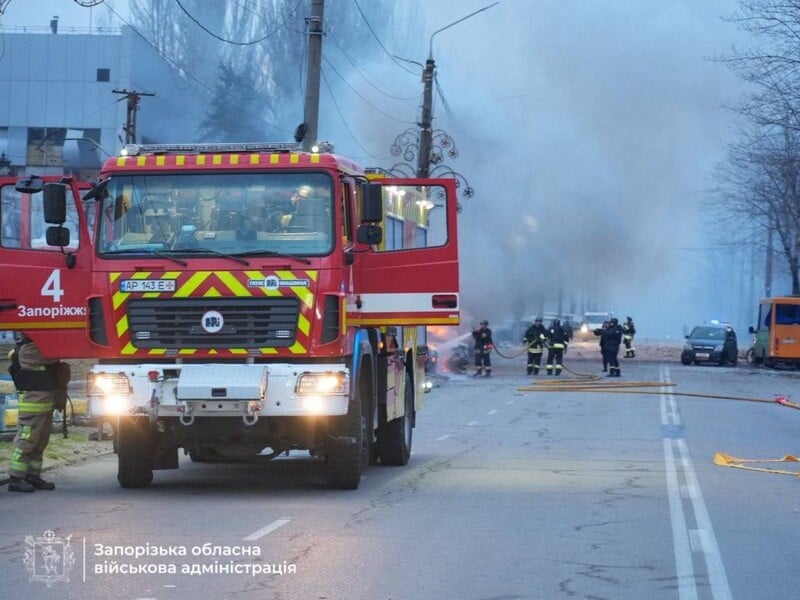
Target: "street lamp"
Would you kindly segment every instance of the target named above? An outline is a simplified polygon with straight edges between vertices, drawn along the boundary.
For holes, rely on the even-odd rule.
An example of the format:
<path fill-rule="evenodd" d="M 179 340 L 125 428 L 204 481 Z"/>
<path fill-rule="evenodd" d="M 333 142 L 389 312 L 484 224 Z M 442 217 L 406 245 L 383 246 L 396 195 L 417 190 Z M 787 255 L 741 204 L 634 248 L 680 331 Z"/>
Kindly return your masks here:
<path fill-rule="evenodd" d="M 433 171 L 445 172 L 449 175 L 455 176 L 459 185 L 463 179 L 465 197 L 473 196 L 473 190 L 463 176 L 443 164 L 445 154 L 454 160 L 459 154 L 452 137 L 442 130 L 432 130 L 432 107 L 435 64 L 433 57 L 433 40 L 436 35 L 500 3 L 494 2 L 455 21 L 433 32 L 429 41 L 429 56 L 424 66 L 417 62 L 399 57 L 394 57 L 422 67 L 424 88 L 421 120 L 417 125 L 417 131 L 412 127 L 397 136 L 390 149 L 392 156 L 401 156 L 405 162 L 395 164 L 389 172 L 407 175 L 408 171 L 415 172 L 410 164 L 416 154 L 417 161 L 416 176 L 420 178 L 428 178 L 432 173 L 431 165 L 435 166 Z"/>

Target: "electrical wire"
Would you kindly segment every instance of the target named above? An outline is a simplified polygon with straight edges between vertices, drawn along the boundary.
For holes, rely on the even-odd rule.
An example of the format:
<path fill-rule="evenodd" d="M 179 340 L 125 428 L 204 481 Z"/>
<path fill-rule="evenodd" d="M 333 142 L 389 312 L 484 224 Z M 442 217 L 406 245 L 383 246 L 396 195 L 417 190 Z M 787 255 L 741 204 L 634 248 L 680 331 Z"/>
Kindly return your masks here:
<path fill-rule="evenodd" d="M 418 96 L 404 97 L 399 97 L 384 91 L 375 85 L 365 74 L 359 66 L 350 56 L 345 50 L 343 46 L 339 43 L 332 31 L 329 28 L 326 32 L 332 44 L 339 49 L 347 60 L 361 77 L 375 90 L 385 96 L 396 100 L 405 101 L 415 100 Z"/>
<path fill-rule="evenodd" d="M 380 157 L 375 155 L 370 152 L 363 146 L 349 126 L 337 102 L 324 70 L 321 71 L 322 79 L 329 94 L 336 111 L 343 125 L 353 140 L 366 155 L 378 161 L 388 160 L 390 157 Z"/>
<path fill-rule="evenodd" d="M 180 0 L 174 0 L 188 18 L 204 31 L 216 39 L 225 43 L 241 46 L 248 46 L 260 43 L 273 36 L 281 29 L 282 29 L 289 17 L 296 11 L 300 4 L 300 0 L 296 4 L 294 9 L 279 26 L 278 28 L 258 39 L 245 42 L 241 42 L 227 39 L 220 36 L 213 32 L 203 25 L 185 8 Z"/>
<path fill-rule="evenodd" d="M 376 111 L 388 118 L 404 124 L 408 124 L 413 125 L 415 122 L 400 119 L 384 111 L 373 104 L 357 91 L 339 72 L 323 53 L 322 57 L 328 67 L 344 82 L 346 86 L 352 90 L 355 95 Z"/>
<path fill-rule="evenodd" d="M 375 32 L 368 20 L 358 1 L 359 0 L 353 0 L 353 1 L 366 25 L 369 30 L 385 54 L 390 57 L 395 64 L 408 73 L 416 76 L 417 73 L 408 69 L 408 68 L 395 58 L 393 54 L 389 52 Z"/>
<path fill-rule="evenodd" d="M 189 79 L 213 95 L 214 91 L 210 86 L 188 71 L 184 68 L 179 67 L 175 62 L 166 56 L 135 27 L 127 21 L 112 8 L 107 2 L 104 6 L 123 23 L 126 25 L 149 46 L 173 69 L 182 73 Z M 236 106 L 241 111 L 252 115 L 256 119 L 282 133 L 286 134 L 290 133 L 273 122 L 269 121 L 258 115 L 254 115 L 242 107 Z"/>

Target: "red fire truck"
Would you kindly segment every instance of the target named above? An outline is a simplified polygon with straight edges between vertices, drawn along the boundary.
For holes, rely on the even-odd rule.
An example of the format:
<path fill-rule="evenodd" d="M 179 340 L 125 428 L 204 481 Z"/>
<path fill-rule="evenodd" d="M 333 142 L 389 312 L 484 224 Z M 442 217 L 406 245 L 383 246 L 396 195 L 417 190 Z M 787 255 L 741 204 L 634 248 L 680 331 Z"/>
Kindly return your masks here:
<path fill-rule="evenodd" d="M 455 325 L 460 322 L 455 181 L 451 179 L 396 179 L 370 173 L 337 154 L 302 152 L 293 144 L 130 145 L 104 164 L 99 183 L 90 189 L 68 178 L 30 178 L 0 182 L 2 237 L 0 241 L 0 330 L 25 330 L 47 357 L 96 359 L 86 385 L 91 414 L 113 422 L 120 486 L 148 486 L 155 470 L 178 468 L 180 448 L 194 461 L 270 459 L 293 450 L 306 450 L 326 463 L 328 484 L 338 488 L 357 488 L 365 464 L 405 464 L 409 458 L 416 415 L 423 402 L 426 325 Z"/>

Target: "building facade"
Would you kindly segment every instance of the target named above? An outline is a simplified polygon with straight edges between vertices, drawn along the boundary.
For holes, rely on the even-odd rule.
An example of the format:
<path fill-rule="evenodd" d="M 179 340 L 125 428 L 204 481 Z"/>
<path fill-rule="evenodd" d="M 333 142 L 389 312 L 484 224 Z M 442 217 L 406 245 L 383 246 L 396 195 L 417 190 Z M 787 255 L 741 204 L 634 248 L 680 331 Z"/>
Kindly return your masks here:
<path fill-rule="evenodd" d="M 138 142 L 158 143 L 192 141 L 205 106 L 203 90 L 192 95 L 196 100 L 190 103 L 184 102 L 191 83 L 183 80 L 145 40 L 129 27 L 113 30 L 60 30 L 52 28 L 3 29 L 0 47 L 0 171 L 7 175 L 46 174 L 71 174 L 84 179 L 95 178 L 103 161 L 110 155 L 115 155 L 131 133 Z M 154 95 L 140 97 L 135 115 L 135 131 L 124 128 L 129 122 L 127 91 Z"/>

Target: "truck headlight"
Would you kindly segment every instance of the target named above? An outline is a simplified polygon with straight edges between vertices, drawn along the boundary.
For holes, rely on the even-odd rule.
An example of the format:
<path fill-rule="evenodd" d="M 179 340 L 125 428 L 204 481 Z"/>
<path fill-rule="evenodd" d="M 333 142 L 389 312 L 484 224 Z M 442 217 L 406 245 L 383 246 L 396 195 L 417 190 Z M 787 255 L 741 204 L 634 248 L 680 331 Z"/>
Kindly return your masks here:
<path fill-rule="evenodd" d="M 131 407 L 131 387 L 127 375 L 121 373 L 89 373 L 87 380 L 87 394 L 93 407 L 92 411 L 104 414 L 121 414 L 129 411 Z"/>
<path fill-rule="evenodd" d="M 299 375 L 294 392 L 298 395 L 346 395 L 349 391 L 349 376 L 343 372 L 306 372 Z"/>

